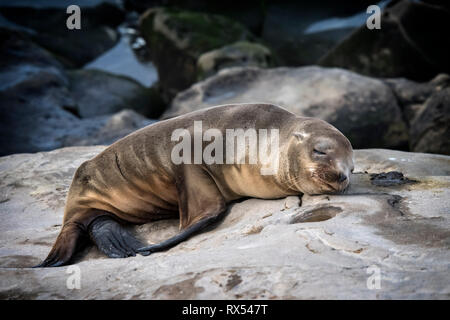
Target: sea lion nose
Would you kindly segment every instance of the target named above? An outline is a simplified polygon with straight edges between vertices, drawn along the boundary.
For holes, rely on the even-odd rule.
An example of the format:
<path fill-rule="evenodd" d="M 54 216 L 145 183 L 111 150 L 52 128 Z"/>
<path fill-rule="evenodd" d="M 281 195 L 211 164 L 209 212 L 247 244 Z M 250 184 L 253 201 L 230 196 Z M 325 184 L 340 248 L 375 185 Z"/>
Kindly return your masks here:
<path fill-rule="evenodd" d="M 341 172 L 340 174 L 339 172 L 338 178 L 338 182 L 341 183 L 347 180 L 347 178 L 346 174 L 345 174 Z"/>

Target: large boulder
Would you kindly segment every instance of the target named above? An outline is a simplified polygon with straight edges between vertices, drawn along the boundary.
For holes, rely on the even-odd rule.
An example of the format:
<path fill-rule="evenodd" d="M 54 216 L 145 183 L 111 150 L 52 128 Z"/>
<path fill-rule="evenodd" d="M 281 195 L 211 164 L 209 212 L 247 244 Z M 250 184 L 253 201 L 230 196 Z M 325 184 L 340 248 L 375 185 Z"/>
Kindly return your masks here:
<path fill-rule="evenodd" d="M 390 78 L 383 80 L 392 90 L 397 99 L 397 101 L 403 112 L 404 118 L 409 126 L 413 121 L 419 112 L 420 113 L 423 108 L 425 101 L 430 97 L 434 90 L 435 85 L 431 82 L 417 82 L 403 78 Z"/>
<path fill-rule="evenodd" d="M 198 80 L 197 60 L 204 53 L 238 41 L 254 39 L 251 33 L 242 25 L 224 16 L 165 8 L 155 8 L 147 11 L 140 17 L 140 26 L 141 32 L 148 45 L 153 62 L 157 67 L 160 84 L 168 101 L 178 92 L 185 89 Z"/>
<path fill-rule="evenodd" d="M 207 107 L 221 104 L 236 103 L 264 102 L 279 105 L 298 115 L 316 117 L 323 119 L 334 125 L 344 133 L 356 148 L 365 147 L 387 147 L 392 148 L 407 147 L 407 129 L 394 95 L 389 87 L 380 80 L 366 77 L 340 69 L 331 69 L 316 67 L 303 67 L 299 68 L 281 68 L 269 69 L 247 68 L 234 68 L 221 71 L 218 75 L 196 84 L 189 89 L 177 95 L 171 104 L 170 108 L 163 114 L 163 118 L 169 118 Z"/>
<path fill-rule="evenodd" d="M 355 168 L 350 189 L 343 195 L 290 197 L 277 200 L 250 199 L 230 205 L 227 215 L 216 227 L 197 235 L 167 251 L 123 259 L 108 259 L 91 245 L 77 257 L 75 262 L 80 272 L 80 289 L 70 290 L 66 283 L 75 270 L 68 267 L 41 269 L 29 268 L 40 262 L 48 253 L 61 227 L 65 200 L 73 174 L 82 162 L 97 155 L 105 147 L 71 147 L 43 153 L 13 155 L 0 158 L 0 210 L 2 217 L 0 228 L 0 298 L 8 299 L 448 299 L 450 292 L 448 265 L 450 258 L 450 157 L 388 150 L 355 150 Z M 178 220 L 165 220 L 130 228 L 142 241 L 159 242 L 178 232 Z M 390 186 L 374 185 L 370 175 L 393 170 L 401 172 L 416 183 Z"/>
<path fill-rule="evenodd" d="M 75 104 L 67 89 L 68 79 L 60 64 L 45 50 L 36 45 L 25 35 L 7 30 L 1 28 L 0 33 L 2 41 L 0 49 L 0 102 L 0 155 L 22 152 L 35 152 L 41 150 L 49 150 L 60 146 L 55 140 L 59 133 L 74 125 L 77 118 L 63 108 L 74 108 Z"/>
<path fill-rule="evenodd" d="M 450 85 L 448 87 L 432 94 L 430 98 L 426 102 L 423 109 L 414 120 L 411 124 L 410 139 L 411 150 L 418 152 L 425 152 L 438 153 L 450 155 Z"/>
<path fill-rule="evenodd" d="M 114 113 L 124 109 L 131 109 L 145 116 L 152 118 L 158 117 L 163 112 L 164 104 L 158 98 L 157 94 L 153 88 L 146 88 L 134 80 L 124 76 L 114 75 L 110 73 L 98 70 L 78 70 L 68 72 L 70 83 L 69 89 L 77 105 L 76 112 L 81 118 L 85 118 Z"/>
<path fill-rule="evenodd" d="M 16 30 L 0 27 L 0 67 L 3 71 L 15 69 L 19 64 L 26 65 L 33 65 L 37 68 L 52 68 L 58 70 L 62 70 L 62 64 L 55 59 L 53 55 L 33 42 L 27 34 Z M 2 81 L 1 83 L 2 87 L 11 85 L 11 82 Z"/>
<path fill-rule="evenodd" d="M 115 29 L 125 18 L 124 11 L 111 1 L 92 1 L 91 3 L 84 1 L 78 4 L 81 8 L 81 29 L 69 30 L 66 26 L 66 21 L 69 16 L 66 12 L 66 8 L 72 4 L 77 4 L 77 0 L 70 2 L 64 1 L 46 1 L 40 5 L 34 1 L 0 2 L 0 14 L 9 21 L 33 31 L 29 35 L 34 41 L 51 52 L 67 65 L 74 67 L 80 67 L 114 46 L 119 38 Z"/>
<path fill-rule="evenodd" d="M 64 97 L 65 89 L 58 88 L 51 92 L 47 92 L 37 97 L 27 97 L 21 100 L 20 96 L 8 96 L 0 93 L 2 104 L 0 111 L 0 156 L 15 153 L 37 152 L 44 150 L 50 150 L 67 146 L 98 145 L 109 145 L 128 134 L 154 122 L 154 120 L 148 119 L 132 110 L 123 110 L 111 115 L 98 116 L 90 118 L 80 119 L 67 110 L 62 108 L 66 101 L 73 103 L 72 99 Z M 38 86 L 47 84 L 52 85 L 53 78 L 46 74 L 39 74 L 40 79 Z M 36 87 L 27 86 L 25 90 L 37 90 Z M 42 81 L 42 76 L 47 76 L 49 81 Z"/>
<path fill-rule="evenodd" d="M 450 131 L 450 95 L 450 77 L 445 74 L 440 74 L 429 82 L 419 83 L 402 78 L 394 79 L 386 79 L 385 83 L 391 87 L 403 112 L 404 117 L 409 128 L 409 132 L 410 140 L 409 144 L 412 151 L 445 154 L 450 155 L 449 135 Z"/>
<path fill-rule="evenodd" d="M 450 72 L 450 66 L 450 48 L 442 37 L 443 30 L 447 30 L 450 17 L 450 12 L 438 6 L 417 1 L 404 1 L 393 2 L 384 10 L 381 19 L 381 29 L 370 30 L 364 25 L 343 41 L 320 60 L 319 64 L 324 66 L 345 68 L 362 74 L 379 77 L 403 77 L 415 80 L 428 80 L 440 72 Z"/>

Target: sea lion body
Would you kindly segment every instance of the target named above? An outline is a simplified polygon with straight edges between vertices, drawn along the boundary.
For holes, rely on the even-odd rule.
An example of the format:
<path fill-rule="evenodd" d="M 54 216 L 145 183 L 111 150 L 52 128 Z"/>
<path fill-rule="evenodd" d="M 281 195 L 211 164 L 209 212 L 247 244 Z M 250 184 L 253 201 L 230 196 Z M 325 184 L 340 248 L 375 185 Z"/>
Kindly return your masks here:
<path fill-rule="evenodd" d="M 125 254 L 112 254 L 105 248 L 111 245 L 104 235 L 114 228 L 109 218 L 125 223 L 140 224 L 163 218 L 180 217 L 180 228 L 187 234 L 163 246 L 154 245 L 149 253 L 167 248 L 185 239 L 199 229 L 199 225 L 205 221 L 209 223 L 225 211 L 227 203 L 243 197 L 270 199 L 305 193 L 340 192 L 348 186 L 348 177 L 353 165 L 351 144 L 339 131 L 327 123 L 317 119 L 298 117 L 284 109 L 270 104 L 243 104 L 222 106 L 205 109 L 153 124 L 137 131 L 114 143 L 94 158 L 83 163 L 75 173 L 67 198 L 62 230 L 49 256 L 41 266 L 56 266 L 68 263 L 75 251 L 82 234 L 89 233 L 93 241 L 109 256 L 128 256 L 139 252 L 140 243 L 131 241 L 135 245 L 127 245 L 125 235 L 120 248 L 126 247 Z M 226 163 L 226 140 L 223 141 L 224 151 L 223 160 L 208 164 L 203 161 L 195 163 L 194 155 L 199 146 L 192 142 L 190 163 L 175 164 L 173 160 L 173 149 L 180 142 L 173 139 L 174 130 L 186 130 L 192 138 L 196 137 L 195 121 L 201 121 L 201 136 L 209 129 L 213 129 L 227 137 L 227 129 L 277 130 L 278 138 L 278 164 L 275 174 L 261 174 L 263 165 L 260 161 L 250 164 L 249 147 L 233 149 L 236 157 L 242 163 Z M 104 217 L 104 225 L 92 226 L 99 217 Z M 213 138 L 208 141 L 201 141 L 202 152 Z M 327 152 L 318 151 L 311 144 L 316 144 Z"/>

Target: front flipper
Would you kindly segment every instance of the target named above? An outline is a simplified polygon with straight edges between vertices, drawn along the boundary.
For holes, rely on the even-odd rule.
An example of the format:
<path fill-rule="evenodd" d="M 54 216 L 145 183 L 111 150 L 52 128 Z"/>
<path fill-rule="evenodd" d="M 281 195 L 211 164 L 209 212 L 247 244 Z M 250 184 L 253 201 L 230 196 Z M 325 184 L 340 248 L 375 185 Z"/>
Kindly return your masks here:
<path fill-rule="evenodd" d="M 182 172 L 178 175 L 179 179 L 177 185 L 179 200 L 180 228 L 185 230 L 174 236 L 160 243 L 147 246 L 143 246 L 136 251 L 142 254 L 150 254 L 153 252 L 162 251 L 170 248 L 198 233 L 218 220 L 226 210 L 226 204 L 224 199 L 215 182 L 206 170 L 199 166 L 193 165 L 185 165 Z"/>
<path fill-rule="evenodd" d="M 144 247 L 138 248 L 137 252 L 143 255 L 148 255 L 154 252 L 163 251 L 170 248 L 187 239 L 193 235 L 199 232 L 213 223 L 218 220 L 219 215 L 209 217 L 205 218 L 199 221 L 173 237 L 166 240 L 158 244 L 155 244 Z"/>
<path fill-rule="evenodd" d="M 97 246 L 100 251 L 111 258 L 123 258 L 136 255 L 137 249 L 143 247 L 143 244 L 138 240 L 120 224 L 112 218 L 108 216 L 102 216 L 92 221 L 88 228 L 89 235 L 91 239 Z M 146 252 L 139 253 L 145 255 L 151 254 Z"/>

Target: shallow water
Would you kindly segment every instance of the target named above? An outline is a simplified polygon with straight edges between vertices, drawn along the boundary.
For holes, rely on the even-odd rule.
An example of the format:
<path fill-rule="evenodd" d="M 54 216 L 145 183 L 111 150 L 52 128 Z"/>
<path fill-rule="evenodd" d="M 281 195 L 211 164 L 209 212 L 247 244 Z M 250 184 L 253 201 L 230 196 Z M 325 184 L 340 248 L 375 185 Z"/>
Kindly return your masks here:
<path fill-rule="evenodd" d="M 127 33 L 125 28 L 118 28 L 122 35 L 118 43 L 114 47 L 95 59 L 95 60 L 87 64 L 83 69 L 96 69 L 109 72 L 118 75 L 127 76 L 137 81 L 144 86 L 149 87 L 155 83 L 158 79 L 157 71 L 152 62 L 142 62 L 138 60 L 133 51 L 130 44 L 130 35 Z"/>

